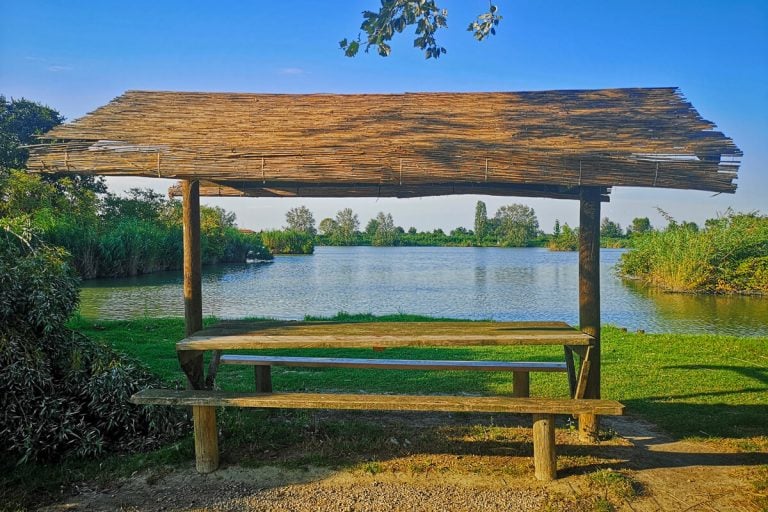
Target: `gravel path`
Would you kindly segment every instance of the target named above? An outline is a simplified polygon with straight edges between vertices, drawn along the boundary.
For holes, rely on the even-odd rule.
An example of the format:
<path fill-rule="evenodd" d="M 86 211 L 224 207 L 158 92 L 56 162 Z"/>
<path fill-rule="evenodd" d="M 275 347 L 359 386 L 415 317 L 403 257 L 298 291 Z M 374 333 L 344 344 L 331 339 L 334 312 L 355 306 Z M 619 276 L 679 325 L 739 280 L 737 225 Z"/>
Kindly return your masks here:
<path fill-rule="evenodd" d="M 450 483 L 425 483 L 383 481 L 344 473 L 338 474 L 326 480 L 267 488 L 256 487 L 251 483 L 265 476 L 261 470 L 278 471 L 279 475 L 290 480 L 299 475 L 274 468 L 249 469 L 231 468 L 223 479 L 200 476 L 191 471 L 175 473 L 149 485 L 146 477 L 136 477 L 113 489 L 87 492 L 44 509 L 49 512 L 71 511 L 75 510 L 143 512 L 166 511 L 297 511 L 414 511 L 539 511 L 549 506 L 551 510 L 579 510 L 541 488 L 469 486 Z M 243 480 L 248 477 L 252 478 L 248 484 Z"/>

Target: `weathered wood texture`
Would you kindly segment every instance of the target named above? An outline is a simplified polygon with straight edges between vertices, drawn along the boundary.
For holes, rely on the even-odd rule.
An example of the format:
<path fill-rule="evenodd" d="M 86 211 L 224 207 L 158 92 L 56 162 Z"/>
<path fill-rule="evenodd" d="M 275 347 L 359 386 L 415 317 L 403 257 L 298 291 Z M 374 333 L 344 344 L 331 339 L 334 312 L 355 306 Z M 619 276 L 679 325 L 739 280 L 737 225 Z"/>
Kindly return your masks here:
<path fill-rule="evenodd" d="M 196 468 L 199 473 L 210 473 L 219 468 L 218 436 L 216 418 L 216 408 L 212 406 L 193 406 L 194 437 L 196 461 Z"/>
<path fill-rule="evenodd" d="M 32 171 L 85 173 L 210 180 L 259 196 L 258 188 L 279 195 L 299 184 L 316 186 L 315 195 L 338 195 L 333 186 L 375 186 L 364 194 L 413 196 L 464 192 L 460 188 L 470 183 L 494 188 L 512 184 L 597 187 L 632 186 L 707 190 L 732 193 L 742 151 L 697 112 L 676 87 L 620 89 L 487 93 L 435 93 L 360 95 L 319 94 L 309 95 L 242 94 L 130 91 L 80 119 L 53 129 L 41 138 L 52 142 L 31 146 L 28 166 Z"/>
<path fill-rule="evenodd" d="M 376 322 L 367 323 L 264 321 L 227 321 L 197 332 L 177 343 L 177 350 L 208 350 L 302 348 L 354 348 L 424 346 L 517 345 L 590 345 L 592 337 L 561 322 Z"/>
<path fill-rule="evenodd" d="M 477 360 L 472 361 L 450 360 L 412 360 L 390 359 L 336 358 L 235 355 L 228 354 L 221 357 L 221 364 L 268 366 L 321 367 L 342 368 L 381 369 L 406 370 L 460 370 L 483 371 L 504 371 L 527 372 L 531 371 L 550 372 L 566 372 L 566 363 L 552 362 L 520 362 Z"/>
<path fill-rule="evenodd" d="M 599 416 L 591 413 L 582 413 L 578 415 L 578 433 L 580 441 L 588 443 L 597 443 L 599 440 Z"/>
<path fill-rule="evenodd" d="M 534 455 L 535 477 L 540 480 L 544 481 L 548 481 L 556 479 L 556 461 L 554 416 L 550 414 L 533 414 L 533 435 Z"/>
<path fill-rule="evenodd" d="M 582 370 L 577 387 L 576 398 L 601 398 L 600 306 L 600 216 L 601 208 L 598 189 L 586 187 L 582 189 L 580 204 L 579 252 L 579 322 L 581 330 L 593 338 L 592 344 L 584 351 L 585 355 L 582 359 Z M 586 416 L 580 418 L 579 432 L 582 440 L 596 440 L 600 421 L 596 418 Z"/>
<path fill-rule="evenodd" d="M 570 394 L 572 398 L 576 398 L 576 390 L 577 386 L 576 373 L 574 361 L 574 357 L 573 348 L 565 345 L 564 350 L 564 354 L 567 374 L 568 378 Z"/>
<path fill-rule="evenodd" d="M 513 376 L 513 392 L 512 394 L 514 397 L 525 398 L 530 396 L 530 375 L 528 371 L 514 371 Z"/>
<path fill-rule="evenodd" d="M 255 389 L 258 392 L 271 393 L 273 389 L 272 385 L 271 366 L 256 366 L 254 369 Z"/>
<path fill-rule="evenodd" d="M 394 395 L 303 393 L 250 393 L 197 390 L 144 390 L 132 396 L 131 402 L 137 404 L 151 404 L 177 406 L 221 406 L 267 408 L 325 409 L 356 410 L 401 410 L 424 411 L 509 413 L 562 414 L 577 414 L 586 413 L 606 415 L 622 415 L 624 406 L 618 402 L 609 400 L 587 400 L 469 396 Z"/>
<path fill-rule="evenodd" d="M 184 181 L 183 186 L 183 203 L 182 207 L 183 231 L 183 287 L 185 311 L 185 333 L 189 335 L 203 328 L 202 308 L 201 261 L 199 181 Z M 178 356 L 181 367 L 188 379 L 188 385 L 194 389 L 205 389 L 203 351 L 186 350 L 188 351 L 179 351 Z"/>

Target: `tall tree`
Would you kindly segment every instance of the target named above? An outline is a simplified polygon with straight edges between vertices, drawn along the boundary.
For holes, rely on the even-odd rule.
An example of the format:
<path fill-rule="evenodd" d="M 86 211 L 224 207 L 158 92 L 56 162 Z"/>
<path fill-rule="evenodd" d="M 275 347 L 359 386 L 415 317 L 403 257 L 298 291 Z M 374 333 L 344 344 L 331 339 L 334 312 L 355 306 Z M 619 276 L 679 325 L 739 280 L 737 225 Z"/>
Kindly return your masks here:
<path fill-rule="evenodd" d="M 370 237 L 373 238 L 375 235 L 379 225 L 379 222 L 377 218 L 373 218 L 369 220 L 369 221 L 366 225 L 365 229 L 365 233 Z"/>
<path fill-rule="evenodd" d="M 164 195 L 147 188 L 132 188 L 122 197 L 109 192 L 103 199 L 100 207 L 102 219 L 108 222 L 116 222 L 126 218 L 140 219 L 146 221 L 155 221 L 161 218 L 166 212 L 169 202 Z"/>
<path fill-rule="evenodd" d="M 539 225 L 534 210 L 527 206 L 520 204 L 514 204 L 500 207 L 495 214 L 495 219 L 497 223 L 497 236 L 501 245 L 515 247 L 522 247 L 527 245 L 538 233 Z"/>
<path fill-rule="evenodd" d="M 6 97 L 0 94 L 0 169 L 7 171 L 11 169 L 21 169 L 25 167 L 28 153 L 22 146 L 37 142 L 35 137 L 50 130 L 64 121 L 64 117 L 55 110 L 47 106 L 24 99 L 6 101 Z"/>
<path fill-rule="evenodd" d="M 650 221 L 648 217 L 639 217 L 633 219 L 632 224 L 627 229 L 627 234 L 637 235 L 641 235 L 649 232 L 653 230 Z"/>
<path fill-rule="evenodd" d="M 391 246 L 395 244 L 397 238 L 397 234 L 392 215 L 379 212 L 376 218 L 376 230 L 372 242 L 373 245 L 378 246 Z"/>
<path fill-rule="evenodd" d="M 482 243 L 487 234 L 487 227 L 488 221 L 486 204 L 482 201 L 478 201 L 476 205 L 474 224 L 474 229 L 477 245 L 482 245 Z"/>
<path fill-rule="evenodd" d="M 338 211 L 335 219 L 337 227 L 334 236 L 336 242 L 341 245 L 352 245 L 355 239 L 355 235 L 359 228 L 359 220 L 357 215 L 349 207 Z"/>
<path fill-rule="evenodd" d="M 291 208 L 286 214 L 287 229 L 298 232 L 304 233 L 313 237 L 316 235 L 317 231 L 315 227 L 315 220 L 310 210 L 303 205 L 299 207 Z"/>
<path fill-rule="evenodd" d="M 624 236 L 624 234 L 621 227 L 618 223 L 611 221 L 608 217 L 604 217 L 601 222 L 600 229 L 600 236 L 607 238 L 620 238 Z"/>
<path fill-rule="evenodd" d="M 553 230 L 553 236 L 556 237 L 560 236 L 561 232 L 561 226 L 558 218 L 557 220 L 556 218 Z"/>
<path fill-rule="evenodd" d="M 7 178 L 11 169 L 25 169 L 29 151 L 24 146 L 38 142 L 36 136 L 46 132 L 63 122 L 64 118 L 59 112 L 47 106 L 23 98 L 7 100 L 5 96 L 0 95 L 0 180 Z M 83 201 L 91 201 L 89 194 L 106 192 L 106 186 L 103 178 L 90 175 L 58 174 L 45 174 L 41 179 L 51 184 L 72 203 Z M 83 193 L 87 197 L 77 197 Z"/>
<path fill-rule="evenodd" d="M 328 236 L 332 236 L 338 228 L 338 224 L 334 219 L 330 218 L 325 218 L 320 221 L 319 227 L 319 231 L 321 235 Z"/>
<path fill-rule="evenodd" d="M 395 34 L 403 32 L 407 27 L 415 25 L 414 47 L 424 50 L 426 59 L 437 58 L 446 53 L 446 49 L 438 44 L 436 37 L 437 30 L 447 27 L 447 10 L 438 6 L 435 0 L 382 0 L 378 12 L 365 10 L 362 14 L 364 20 L 360 28 L 362 32 L 353 40 L 343 39 L 340 43 L 340 47 L 348 57 L 356 56 L 362 46 L 366 54 L 373 46 L 380 56 L 387 56 L 392 52 L 389 43 Z M 470 23 L 467 30 L 473 33 L 476 40 L 481 41 L 490 35 L 495 35 L 497 27 L 502 18 L 496 5 L 490 2 L 489 9 Z M 363 41 L 362 31 L 366 35 Z"/>

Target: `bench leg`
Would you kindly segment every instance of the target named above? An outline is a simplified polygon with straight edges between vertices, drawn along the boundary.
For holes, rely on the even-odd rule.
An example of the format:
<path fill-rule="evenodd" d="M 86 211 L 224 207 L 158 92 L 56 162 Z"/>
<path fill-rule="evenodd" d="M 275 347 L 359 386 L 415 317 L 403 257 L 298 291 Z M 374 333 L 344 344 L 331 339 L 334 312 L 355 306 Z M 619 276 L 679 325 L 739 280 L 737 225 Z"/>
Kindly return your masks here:
<path fill-rule="evenodd" d="M 218 469 L 219 463 L 219 456 L 215 407 L 209 406 L 193 406 L 194 439 L 195 443 L 196 468 L 198 472 L 203 474 L 210 473 Z"/>
<path fill-rule="evenodd" d="M 549 481 L 557 479 L 556 470 L 555 434 L 554 425 L 554 415 L 550 414 L 533 414 L 533 442 L 534 454 L 535 476 L 538 480 Z"/>
<path fill-rule="evenodd" d="M 272 391 L 271 366 L 266 366 L 258 365 L 254 366 L 255 384 L 255 388 L 257 392 L 271 393 Z"/>
<path fill-rule="evenodd" d="M 513 371 L 513 397 L 519 397 L 526 398 L 530 396 L 530 381 L 529 372 L 519 371 Z"/>

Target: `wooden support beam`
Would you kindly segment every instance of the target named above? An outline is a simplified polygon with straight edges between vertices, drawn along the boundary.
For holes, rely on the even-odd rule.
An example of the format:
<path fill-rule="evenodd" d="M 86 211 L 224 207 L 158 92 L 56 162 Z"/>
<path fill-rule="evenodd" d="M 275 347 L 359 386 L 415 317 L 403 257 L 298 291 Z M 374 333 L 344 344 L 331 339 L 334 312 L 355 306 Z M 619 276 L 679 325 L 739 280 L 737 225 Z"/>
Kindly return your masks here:
<path fill-rule="evenodd" d="M 538 480 L 547 481 L 555 480 L 557 478 L 556 467 L 555 430 L 554 422 L 555 418 L 553 414 L 533 414 L 533 440 L 534 456 L 535 476 Z"/>
<path fill-rule="evenodd" d="M 259 365 L 254 367 L 255 386 L 256 392 L 270 393 L 273 391 L 272 386 L 271 370 L 271 366 L 265 366 Z"/>
<path fill-rule="evenodd" d="M 199 183 L 197 180 L 187 180 L 182 183 L 183 209 L 183 285 L 185 311 L 185 332 L 188 337 L 203 328 L 202 315 L 201 263 Z M 189 386 L 193 389 L 203 389 L 205 385 L 203 362 L 203 351 L 183 350 L 178 352 L 180 364 L 188 379 Z"/>
<path fill-rule="evenodd" d="M 195 444 L 196 464 L 196 468 L 198 472 L 203 474 L 210 473 L 218 469 L 219 463 L 218 437 L 216 421 L 216 408 L 212 406 L 193 406 L 194 438 Z"/>
<path fill-rule="evenodd" d="M 588 349 L 582 353 L 579 372 L 575 387 L 574 398 L 580 399 L 584 398 L 586 391 L 591 365 L 591 350 Z"/>
<path fill-rule="evenodd" d="M 527 371 L 513 371 L 513 397 L 526 398 L 530 396 L 530 373 Z"/>
<path fill-rule="evenodd" d="M 185 327 L 186 335 L 190 336 L 203 328 L 202 318 L 201 264 L 200 223 L 200 216 L 199 181 L 195 180 L 185 180 L 182 187 L 183 193 L 183 239 L 184 259 L 183 263 L 185 312 Z"/>
<path fill-rule="evenodd" d="M 582 187 L 580 197 L 579 254 L 579 322 L 581 331 L 592 336 L 594 340 L 590 346 L 586 379 L 584 398 L 600 399 L 600 249 L 600 218 L 601 212 L 600 189 L 595 187 Z M 581 423 L 589 428 L 580 428 L 580 437 L 584 440 L 596 440 L 598 425 L 598 419 L 585 416 L 579 418 Z"/>
<path fill-rule="evenodd" d="M 221 360 L 222 354 L 222 350 L 213 350 L 209 364 L 208 371 L 207 375 L 205 379 L 205 389 L 213 389 L 218 370 Z"/>
<path fill-rule="evenodd" d="M 565 346 L 564 349 L 564 353 L 566 366 L 566 370 L 568 379 L 570 395 L 573 398 L 575 398 L 576 388 L 576 377 L 573 351 L 571 347 Z"/>

